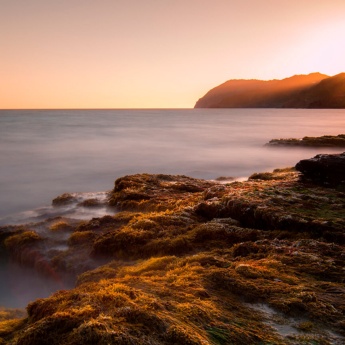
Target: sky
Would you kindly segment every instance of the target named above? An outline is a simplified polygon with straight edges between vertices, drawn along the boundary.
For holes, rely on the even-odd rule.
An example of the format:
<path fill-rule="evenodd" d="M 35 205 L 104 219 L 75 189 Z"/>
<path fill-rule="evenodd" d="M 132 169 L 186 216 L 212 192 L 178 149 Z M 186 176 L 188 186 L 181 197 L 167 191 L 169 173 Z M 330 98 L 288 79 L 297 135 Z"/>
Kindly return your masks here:
<path fill-rule="evenodd" d="M 230 79 L 282 79 L 293 75 L 317 72 L 334 75 L 345 71 L 345 0 L 79 0 L 0 0 L 0 109 L 97 108 L 190 108 L 210 89 Z"/>

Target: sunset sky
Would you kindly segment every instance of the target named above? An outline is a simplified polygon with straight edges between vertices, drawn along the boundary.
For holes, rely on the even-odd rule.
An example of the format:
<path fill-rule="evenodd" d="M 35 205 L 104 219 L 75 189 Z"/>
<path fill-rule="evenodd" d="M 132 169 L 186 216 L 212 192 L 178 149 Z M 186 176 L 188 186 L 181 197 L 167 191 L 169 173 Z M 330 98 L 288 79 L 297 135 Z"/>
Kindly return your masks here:
<path fill-rule="evenodd" d="M 345 0 L 78 0 L 0 0 L 0 108 L 184 108 L 193 107 L 196 101 L 211 88 L 230 79 L 280 79 L 296 74 L 305 74 L 317 71 L 330 75 L 334 75 L 345 71 Z"/>

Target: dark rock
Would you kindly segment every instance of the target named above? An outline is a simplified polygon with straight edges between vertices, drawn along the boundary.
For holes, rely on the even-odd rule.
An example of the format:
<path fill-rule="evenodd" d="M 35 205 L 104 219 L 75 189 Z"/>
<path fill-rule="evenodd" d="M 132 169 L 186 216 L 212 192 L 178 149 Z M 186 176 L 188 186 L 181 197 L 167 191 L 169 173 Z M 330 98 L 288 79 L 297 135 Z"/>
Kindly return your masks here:
<path fill-rule="evenodd" d="M 269 141 L 270 142 L 265 145 L 270 146 L 287 146 L 292 147 L 296 146 L 309 147 L 345 147 L 345 134 L 341 134 L 336 136 L 327 135 L 318 137 L 305 137 L 301 139 L 294 138 L 282 139 L 273 139 Z"/>
<path fill-rule="evenodd" d="M 229 176 L 222 176 L 218 177 L 214 180 L 217 181 L 221 182 L 228 181 L 234 181 L 235 179 L 235 177 Z"/>
<path fill-rule="evenodd" d="M 345 152 L 340 154 L 320 154 L 310 159 L 302 160 L 296 164 L 296 169 L 303 174 L 302 178 L 309 181 L 326 186 L 334 187 L 340 185 L 345 185 Z"/>
<path fill-rule="evenodd" d="M 237 256 L 244 257 L 249 256 L 249 255 L 254 253 L 255 254 L 259 252 L 260 248 L 258 245 L 253 242 L 249 241 L 241 243 L 240 243 L 234 246 L 233 249 L 233 253 L 234 257 L 239 257 Z"/>
<path fill-rule="evenodd" d="M 265 172 L 261 173 L 256 173 L 252 174 L 249 178 L 249 180 L 270 180 L 275 178 L 275 175 L 272 173 L 268 172 Z"/>
<path fill-rule="evenodd" d="M 100 207 L 104 205 L 101 201 L 95 198 L 89 198 L 91 199 L 87 199 L 79 203 L 78 206 L 87 207 Z"/>
<path fill-rule="evenodd" d="M 222 206 L 219 202 L 206 201 L 198 204 L 195 208 L 195 212 L 197 215 L 202 217 L 208 220 L 219 217 L 221 216 Z"/>

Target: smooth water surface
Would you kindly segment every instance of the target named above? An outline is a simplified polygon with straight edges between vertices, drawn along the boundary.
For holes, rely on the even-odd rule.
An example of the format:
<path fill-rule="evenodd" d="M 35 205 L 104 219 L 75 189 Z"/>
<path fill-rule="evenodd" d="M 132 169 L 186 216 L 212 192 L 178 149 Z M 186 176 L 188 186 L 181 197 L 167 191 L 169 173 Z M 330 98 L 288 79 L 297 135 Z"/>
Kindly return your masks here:
<path fill-rule="evenodd" d="M 28 303 L 40 298 L 48 297 L 54 292 L 61 289 L 72 288 L 72 284 L 68 285 L 58 278 L 47 277 L 40 274 L 33 269 L 33 268 L 22 266 L 14 262 L 0 258 L 0 307 L 11 308 L 24 308 Z"/>
<path fill-rule="evenodd" d="M 222 176 L 244 177 L 259 171 L 268 171 L 275 168 L 295 165 L 301 158 L 308 158 L 322 152 L 340 152 L 342 150 L 293 148 L 271 148 L 263 145 L 273 138 L 315 136 L 327 134 L 335 135 L 345 132 L 345 110 L 254 109 L 190 109 L 186 110 L 29 110 L 25 111 L 5 110 L 0 111 L 0 218 L 10 214 L 50 204 L 53 198 L 65 192 L 90 192 L 111 190 L 116 178 L 128 174 L 148 172 L 153 173 L 183 174 L 199 178 L 212 179 Z"/>

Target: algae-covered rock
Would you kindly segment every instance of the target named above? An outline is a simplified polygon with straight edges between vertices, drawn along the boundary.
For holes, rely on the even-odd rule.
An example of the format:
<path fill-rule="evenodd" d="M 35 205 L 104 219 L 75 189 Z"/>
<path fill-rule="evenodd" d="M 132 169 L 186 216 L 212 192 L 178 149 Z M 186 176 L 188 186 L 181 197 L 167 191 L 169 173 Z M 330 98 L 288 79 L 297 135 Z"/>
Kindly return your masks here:
<path fill-rule="evenodd" d="M 129 344 L 165 345 L 186 344 L 214 345 L 271 344 L 283 345 L 310 344 L 343 344 L 345 337 L 344 324 L 345 306 L 344 302 L 345 252 L 345 194 L 339 190 L 302 181 L 294 169 L 285 168 L 253 175 L 248 181 L 224 184 L 214 181 L 205 181 L 184 176 L 138 174 L 118 179 L 110 196 L 110 203 L 122 211 L 116 214 L 81 222 L 57 219 L 22 227 L 6 228 L 0 244 L 16 254 L 13 258 L 23 258 L 23 253 L 29 253 L 33 259 L 44 257 L 45 265 L 61 276 L 68 271 L 78 283 L 73 289 L 60 291 L 47 298 L 34 301 L 27 306 L 28 318 L 8 324 L 0 324 L 0 342 L 19 345 Z M 36 261 L 31 263 L 33 267 L 38 267 Z"/>
<path fill-rule="evenodd" d="M 156 175 L 142 174 L 138 175 L 127 176 L 120 178 L 115 181 L 115 186 L 111 194 L 109 202 L 111 206 L 115 206 L 122 210 L 160 210 L 166 210 L 176 206 L 177 202 L 183 204 L 185 200 L 189 198 L 191 194 L 203 192 L 206 188 L 215 185 L 211 182 L 180 175 Z"/>
<path fill-rule="evenodd" d="M 36 232 L 31 230 L 27 230 L 18 234 L 15 234 L 7 238 L 4 242 L 5 247 L 10 251 L 12 252 L 21 250 L 21 249 L 29 247 L 41 241 L 42 241 L 42 239 Z"/>
<path fill-rule="evenodd" d="M 313 147 L 345 147 L 345 134 L 339 134 L 341 135 L 333 136 L 329 135 L 318 137 L 304 137 L 301 139 L 294 138 L 282 139 L 271 139 L 267 145 L 272 146 L 290 146 Z"/>
<path fill-rule="evenodd" d="M 52 200 L 52 204 L 55 206 L 60 206 L 69 204 L 74 202 L 77 201 L 77 198 L 73 195 L 69 193 L 63 193 L 63 194 L 58 196 Z"/>

